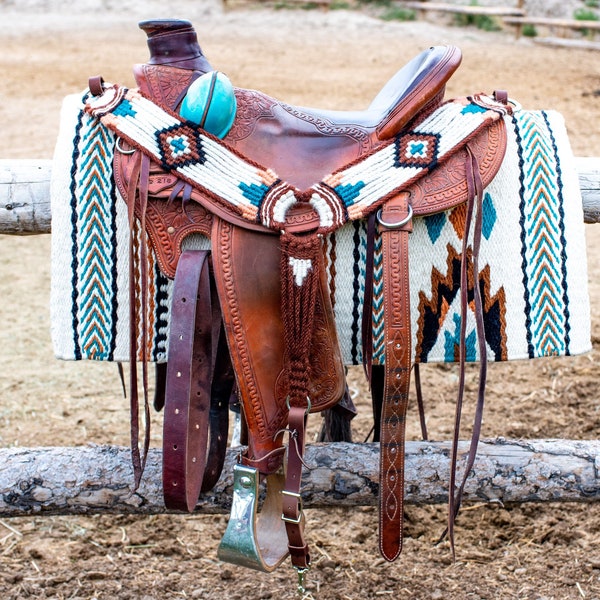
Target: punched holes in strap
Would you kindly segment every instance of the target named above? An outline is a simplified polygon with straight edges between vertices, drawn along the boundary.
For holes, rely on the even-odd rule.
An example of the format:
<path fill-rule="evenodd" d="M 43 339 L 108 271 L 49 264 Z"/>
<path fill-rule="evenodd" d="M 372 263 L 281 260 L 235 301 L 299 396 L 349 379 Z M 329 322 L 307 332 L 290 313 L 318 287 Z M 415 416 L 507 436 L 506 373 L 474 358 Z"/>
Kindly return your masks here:
<path fill-rule="evenodd" d="M 212 350 L 212 321 L 210 281 L 208 251 L 185 251 L 180 258 L 175 278 L 172 303 L 167 372 L 163 443 L 163 489 L 165 504 L 170 509 L 193 511 L 201 489 L 206 462 L 211 391 Z"/>

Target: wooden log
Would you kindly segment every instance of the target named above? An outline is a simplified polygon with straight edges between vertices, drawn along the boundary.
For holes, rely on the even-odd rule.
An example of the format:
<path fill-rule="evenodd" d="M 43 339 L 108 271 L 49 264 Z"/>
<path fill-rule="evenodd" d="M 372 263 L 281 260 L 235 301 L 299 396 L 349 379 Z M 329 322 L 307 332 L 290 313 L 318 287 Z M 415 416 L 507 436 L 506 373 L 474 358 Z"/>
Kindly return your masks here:
<path fill-rule="evenodd" d="M 418 11 L 422 17 L 428 12 L 436 12 L 471 15 L 500 16 L 524 16 L 525 12 L 523 8 L 508 6 L 490 6 L 468 5 L 437 2 L 431 2 L 409 1 L 403 0 L 399 5 Z"/>
<path fill-rule="evenodd" d="M 0 517 L 8 517 L 41 514 L 61 514 L 127 513 L 146 514 L 165 513 L 161 489 L 161 451 L 151 450 L 142 484 L 134 494 L 129 490 L 133 480 L 129 449 L 109 446 L 88 446 L 76 448 L 0 448 Z M 464 502 L 588 502 L 600 499 L 600 441 L 538 440 L 508 440 L 500 438 L 481 442 L 475 465 L 466 485 Z M 304 470 L 302 492 L 305 508 L 376 505 L 378 490 L 379 444 L 359 444 L 337 443 L 308 445 L 306 461 L 310 468 Z M 450 443 L 408 442 L 406 461 L 406 502 L 412 504 L 446 503 L 448 494 Z M 201 497 L 196 511 L 207 514 L 228 512 L 231 500 L 232 470 L 238 451 L 231 449 L 228 454 L 222 478 L 213 491 Z M 461 458 L 469 450 L 466 442 L 460 445 Z"/>
<path fill-rule="evenodd" d="M 587 29 L 596 30 L 600 31 L 600 21 L 555 18 L 538 16 L 508 16 L 502 20 L 507 24 L 512 25 L 521 25 L 528 24 L 545 26 L 549 28 L 563 28 L 576 30 Z"/>
<path fill-rule="evenodd" d="M 533 38 L 536 43 L 543 39 L 546 45 L 571 47 L 594 50 L 598 50 L 600 46 L 597 42 L 566 37 L 569 34 L 575 31 L 600 32 L 600 21 L 596 21 L 572 19 L 565 19 L 535 16 L 504 16 L 502 22 L 506 25 L 514 27 L 516 39 L 519 39 L 523 33 L 523 29 L 525 25 L 540 26 L 552 34 L 556 34 L 549 37 L 539 38 Z"/>
<path fill-rule="evenodd" d="M 0 233 L 22 235 L 49 233 L 51 228 L 50 183 L 52 160 L 0 160 Z"/>
<path fill-rule="evenodd" d="M 572 48 L 594 51 L 600 51 L 600 41 L 570 38 L 554 37 L 533 37 L 533 42 L 537 44 L 555 47 Z"/>
<path fill-rule="evenodd" d="M 577 157 L 576 163 L 579 179 L 579 183 L 583 199 L 584 219 L 585 223 L 596 223 L 600 222 L 600 158 L 594 157 Z"/>
<path fill-rule="evenodd" d="M 0 160 L 0 234 L 26 235 L 50 233 L 51 227 L 50 188 L 51 160 Z M 584 219 L 586 223 L 596 223 L 600 221 L 600 158 L 592 157 L 576 158 L 576 167 L 578 171 L 583 200 Z"/>

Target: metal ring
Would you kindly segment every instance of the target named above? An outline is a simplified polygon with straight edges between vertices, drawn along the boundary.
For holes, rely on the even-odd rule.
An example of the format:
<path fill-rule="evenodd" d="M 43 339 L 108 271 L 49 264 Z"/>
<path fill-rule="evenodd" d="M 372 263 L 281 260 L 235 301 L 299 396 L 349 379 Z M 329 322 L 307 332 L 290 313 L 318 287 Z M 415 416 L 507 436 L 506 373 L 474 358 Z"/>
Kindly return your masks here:
<path fill-rule="evenodd" d="M 136 152 L 136 151 L 135 147 L 129 150 L 124 150 L 121 145 L 122 138 L 118 136 L 116 143 L 116 149 L 122 154 L 126 155 L 130 155 Z"/>
<path fill-rule="evenodd" d="M 306 414 L 309 414 L 312 406 L 312 404 L 309 396 L 306 397 L 307 403 Z M 289 400 L 290 400 L 289 394 L 286 399 L 286 405 L 288 410 L 290 410 L 290 404 Z"/>
<path fill-rule="evenodd" d="M 400 221 L 396 223 L 389 223 L 385 221 L 381 218 L 382 214 L 382 209 L 380 208 L 377 212 L 376 217 L 379 224 L 387 228 L 391 229 L 395 229 L 399 228 L 403 226 L 411 220 L 413 216 L 413 210 L 411 205 L 409 203 L 408 208 L 408 213 L 406 217 Z"/>

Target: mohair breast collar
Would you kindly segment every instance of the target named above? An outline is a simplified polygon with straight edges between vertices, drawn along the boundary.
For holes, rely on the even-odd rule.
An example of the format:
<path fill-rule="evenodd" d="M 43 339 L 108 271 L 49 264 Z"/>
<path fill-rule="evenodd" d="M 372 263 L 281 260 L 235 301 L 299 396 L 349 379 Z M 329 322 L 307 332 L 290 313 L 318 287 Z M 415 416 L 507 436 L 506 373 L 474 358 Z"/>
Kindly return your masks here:
<path fill-rule="evenodd" d="M 231 211 L 248 221 L 276 231 L 284 231 L 286 216 L 291 208 L 301 202 L 309 203 L 318 214 L 319 222 L 317 233 L 323 235 L 337 230 L 346 222 L 366 217 L 390 198 L 433 169 L 486 127 L 507 113 L 506 106 L 483 94 L 447 101 L 411 130 L 399 134 L 382 147 L 333 173 L 303 192 L 280 179 L 272 169 L 263 167 L 232 149 L 223 141 L 187 122 L 174 113 L 157 105 L 137 90 L 113 85 L 106 88 L 103 95 L 89 98 L 85 110 L 118 135 L 160 164 L 167 171 L 172 172 L 209 196 L 226 210 Z"/>

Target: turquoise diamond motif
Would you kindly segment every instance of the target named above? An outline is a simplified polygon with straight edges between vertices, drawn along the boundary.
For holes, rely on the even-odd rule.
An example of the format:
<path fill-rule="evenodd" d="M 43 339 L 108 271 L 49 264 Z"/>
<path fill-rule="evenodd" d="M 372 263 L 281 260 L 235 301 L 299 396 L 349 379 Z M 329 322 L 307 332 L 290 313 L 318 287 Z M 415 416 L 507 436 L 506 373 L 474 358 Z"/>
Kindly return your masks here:
<path fill-rule="evenodd" d="M 170 139 L 169 141 L 174 156 L 180 156 L 190 152 L 190 146 L 189 142 L 185 136 L 181 136 Z"/>
<path fill-rule="evenodd" d="M 163 130 L 158 130 L 155 134 L 161 157 L 161 164 L 165 170 L 170 170 L 187 166 L 193 164 L 202 164 L 204 161 L 204 154 L 202 147 L 201 140 L 197 131 L 186 125 L 177 124 Z"/>
<path fill-rule="evenodd" d="M 434 134 L 419 132 L 409 132 L 399 136 L 395 142 L 395 148 L 394 167 L 409 168 L 433 168 L 437 162 L 437 158 L 439 142 L 439 134 Z"/>
<path fill-rule="evenodd" d="M 432 243 L 436 242 L 440 236 L 443 229 L 447 221 L 447 217 L 445 212 L 441 212 L 424 218 L 425 223 L 428 235 Z"/>
<path fill-rule="evenodd" d="M 483 199 L 482 208 L 482 233 L 487 240 L 489 240 L 496 222 L 497 222 L 497 212 L 495 208 L 493 200 L 490 194 L 486 192 Z"/>
<path fill-rule="evenodd" d="M 421 157 L 426 156 L 427 142 L 420 141 L 422 142 L 415 142 L 409 145 L 407 152 L 413 157 Z"/>
<path fill-rule="evenodd" d="M 113 114 L 122 117 L 133 117 L 138 113 L 133 107 L 130 101 L 124 98 L 121 103 L 114 109 Z"/>

